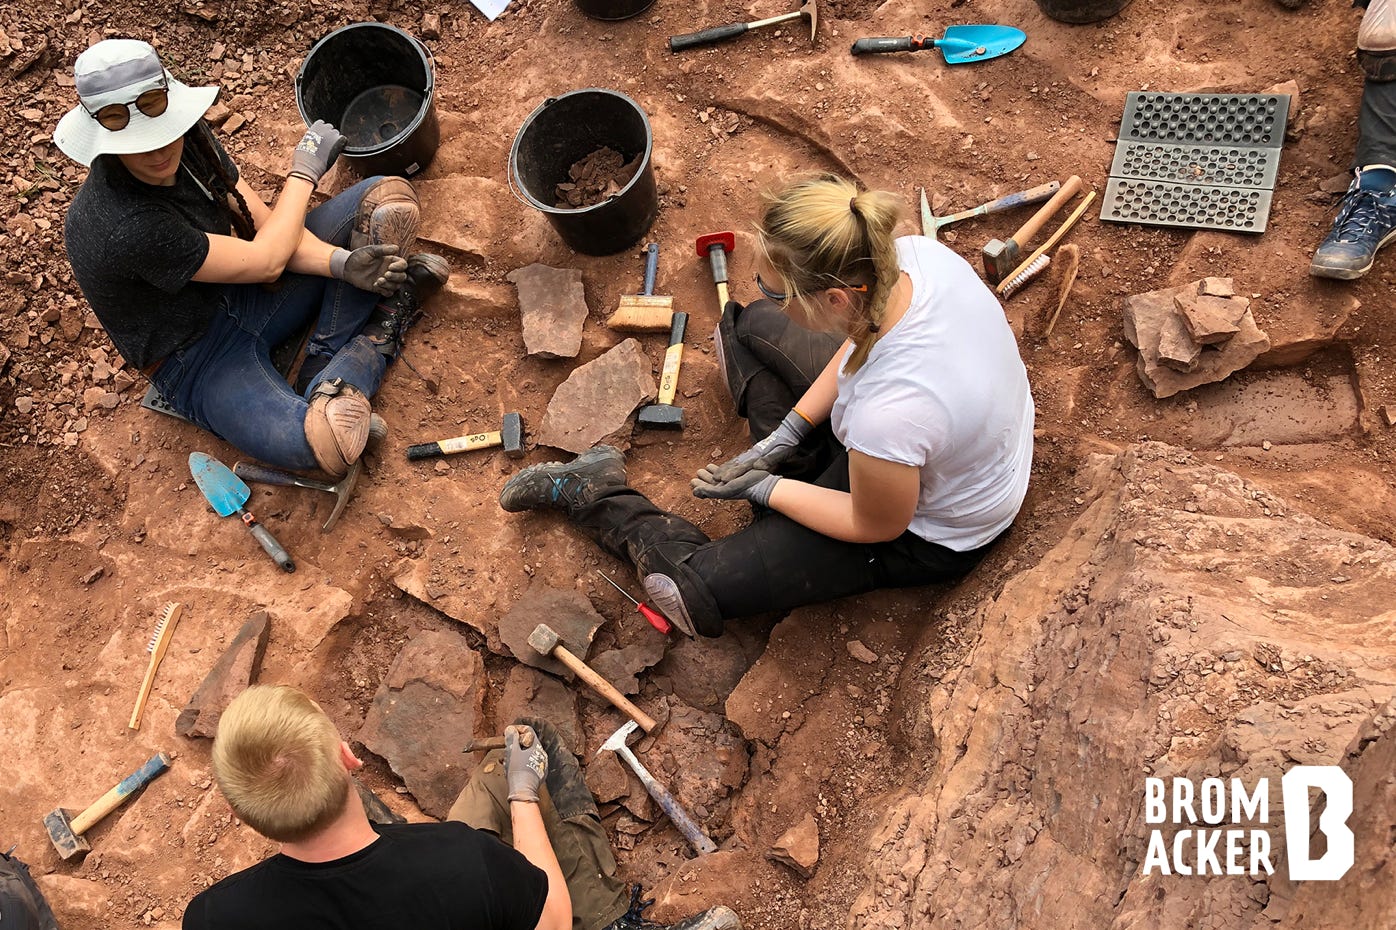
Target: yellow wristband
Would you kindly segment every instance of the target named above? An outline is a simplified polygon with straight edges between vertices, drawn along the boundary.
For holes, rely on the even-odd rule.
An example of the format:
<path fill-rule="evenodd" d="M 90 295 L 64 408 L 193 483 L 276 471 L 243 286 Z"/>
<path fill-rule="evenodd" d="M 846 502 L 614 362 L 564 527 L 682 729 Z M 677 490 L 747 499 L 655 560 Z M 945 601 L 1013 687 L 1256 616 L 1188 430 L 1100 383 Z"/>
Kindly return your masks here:
<path fill-rule="evenodd" d="M 816 425 L 812 419 L 811 419 L 796 406 L 791 409 L 812 427 Z"/>

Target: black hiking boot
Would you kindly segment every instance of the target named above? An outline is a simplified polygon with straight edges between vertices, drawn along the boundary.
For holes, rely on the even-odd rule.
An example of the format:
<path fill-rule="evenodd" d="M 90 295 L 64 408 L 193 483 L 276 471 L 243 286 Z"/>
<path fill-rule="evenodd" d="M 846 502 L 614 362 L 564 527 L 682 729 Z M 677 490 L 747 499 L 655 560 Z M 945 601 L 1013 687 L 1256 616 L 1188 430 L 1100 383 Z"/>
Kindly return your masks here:
<path fill-rule="evenodd" d="M 520 471 L 507 482 L 500 492 L 499 501 L 503 510 L 514 513 L 543 508 L 550 508 L 568 512 L 595 499 L 599 491 L 626 486 L 624 458 L 620 451 L 610 445 L 599 445 L 579 455 L 572 462 L 554 462 L 532 465 Z"/>
<path fill-rule="evenodd" d="M 361 332 L 373 342 L 380 353 L 393 360 L 400 353 L 406 332 L 420 315 L 425 304 L 449 280 L 450 270 L 448 262 L 442 257 L 427 253 L 416 253 L 408 258 L 407 279 L 394 295 L 381 301 L 370 314 Z"/>
<path fill-rule="evenodd" d="M 670 925 L 663 925 L 644 917 L 642 912 L 654 903 L 653 899 L 641 901 L 641 886 L 637 884 L 632 887 L 630 908 L 627 912 L 608 926 L 605 930 L 741 930 L 742 925 L 740 919 L 730 908 L 720 905 Z"/>

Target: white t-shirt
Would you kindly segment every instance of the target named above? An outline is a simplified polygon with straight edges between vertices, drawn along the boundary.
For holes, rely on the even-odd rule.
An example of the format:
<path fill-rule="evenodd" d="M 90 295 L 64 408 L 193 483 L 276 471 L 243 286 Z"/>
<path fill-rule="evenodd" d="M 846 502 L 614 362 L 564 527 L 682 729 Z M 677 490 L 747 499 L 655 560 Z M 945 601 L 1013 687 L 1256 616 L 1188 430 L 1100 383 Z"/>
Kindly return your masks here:
<path fill-rule="evenodd" d="M 1031 465 L 1035 409 L 1017 344 L 999 302 L 966 261 L 944 245 L 925 237 L 911 236 L 895 241 L 899 265 L 911 278 L 912 299 L 906 314 L 876 342 L 861 369 L 849 375 L 840 367 L 837 398 L 831 412 L 831 428 L 844 447 L 883 460 L 914 466 L 920 470 L 920 495 L 909 529 L 918 536 L 957 551 L 967 551 L 988 543 L 1011 524 L 1025 497 Z"/>

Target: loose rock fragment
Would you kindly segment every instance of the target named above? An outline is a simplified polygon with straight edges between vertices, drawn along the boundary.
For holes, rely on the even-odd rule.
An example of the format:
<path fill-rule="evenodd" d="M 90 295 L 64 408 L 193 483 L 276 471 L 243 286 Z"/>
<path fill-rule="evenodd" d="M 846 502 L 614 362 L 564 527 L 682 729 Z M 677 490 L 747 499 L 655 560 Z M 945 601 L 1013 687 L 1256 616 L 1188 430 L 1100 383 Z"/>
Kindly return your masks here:
<path fill-rule="evenodd" d="M 802 820 L 782 835 L 768 853 L 768 857 L 790 867 L 798 874 L 807 879 L 812 877 L 818 865 L 819 851 L 819 841 L 818 826 L 813 813 L 807 813 Z"/>
<path fill-rule="evenodd" d="M 576 369 L 557 390 L 550 401 L 539 432 L 539 443 L 580 454 L 626 425 L 629 416 L 640 404 L 656 396 L 656 387 L 649 360 L 636 339 L 630 337 L 594 360 Z"/>
<path fill-rule="evenodd" d="M 223 711 L 234 698 L 256 680 L 266 648 L 270 630 L 269 617 L 266 611 L 257 611 L 248 618 L 180 713 L 175 724 L 175 733 L 186 738 L 201 737 L 214 738 Z"/>

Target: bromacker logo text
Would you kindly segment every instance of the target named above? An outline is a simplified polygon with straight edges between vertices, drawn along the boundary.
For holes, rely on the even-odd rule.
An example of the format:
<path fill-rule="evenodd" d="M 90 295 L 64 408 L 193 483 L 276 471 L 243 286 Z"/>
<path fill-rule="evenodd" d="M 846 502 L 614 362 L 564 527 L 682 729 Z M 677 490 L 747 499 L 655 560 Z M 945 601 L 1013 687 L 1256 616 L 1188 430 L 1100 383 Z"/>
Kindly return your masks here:
<path fill-rule="evenodd" d="M 1145 823 L 1152 826 L 1141 874 L 1186 875 L 1268 875 L 1274 872 L 1269 779 L 1261 779 L 1249 787 L 1239 779 L 1206 778 L 1199 785 L 1188 779 L 1146 778 L 1145 783 Z M 1338 766 L 1295 766 L 1280 779 L 1283 813 L 1284 846 L 1290 877 L 1294 880 L 1337 881 L 1354 863 L 1354 837 L 1346 823 L 1353 806 L 1352 782 Z M 1320 790 L 1325 801 L 1317 825 L 1327 842 L 1327 852 L 1317 859 L 1310 857 L 1312 787 Z"/>

